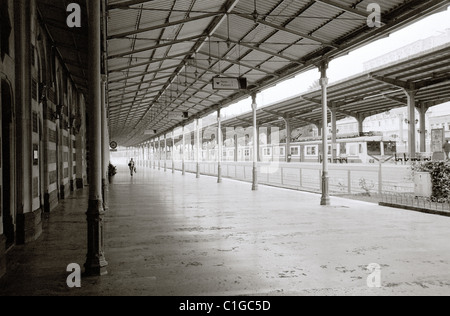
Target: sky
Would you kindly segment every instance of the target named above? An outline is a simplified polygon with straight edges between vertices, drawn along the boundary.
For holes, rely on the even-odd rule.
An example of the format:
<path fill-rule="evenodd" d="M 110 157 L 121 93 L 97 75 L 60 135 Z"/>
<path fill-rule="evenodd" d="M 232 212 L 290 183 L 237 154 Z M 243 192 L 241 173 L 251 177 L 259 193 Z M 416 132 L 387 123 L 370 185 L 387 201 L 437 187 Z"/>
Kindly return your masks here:
<path fill-rule="evenodd" d="M 364 70 L 364 63 L 371 60 L 415 42 L 429 37 L 441 35 L 446 29 L 450 29 L 450 6 L 447 11 L 433 15 L 418 22 L 397 32 L 392 34 L 388 37 L 377 41 L 354 51 L 347 55 L 331 61 L 329 65 L 328 74 L 331 83 L 344 79 L 363 72 Z M 311 70 L 300 75 L 294 78 L 281 83 L 275 87 L 263 91 L 258 95 L 257 104 L 263 106 L 306 92 L 311 85 L 320 78 L 320 74 L 318 70 Z M 224 110 L 224 113 L 240 113 L 250 111 L 250 101 L 247 99 L 229 107 L 229 110 Z"/>

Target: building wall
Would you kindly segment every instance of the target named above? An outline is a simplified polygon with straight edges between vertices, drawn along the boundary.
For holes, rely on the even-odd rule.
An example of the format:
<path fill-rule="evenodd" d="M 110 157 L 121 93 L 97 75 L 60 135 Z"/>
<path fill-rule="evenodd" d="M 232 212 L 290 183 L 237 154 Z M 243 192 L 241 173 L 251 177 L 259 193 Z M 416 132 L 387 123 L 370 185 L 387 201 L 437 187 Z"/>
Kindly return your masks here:
<path fill-rule="evenodd" d="M 6 247 L 10 245 L 10 235 L 14 235 L 16 224 L 14 197 L 15 193 L 14 186 L 14 178 L 15 174 L 10 165 L 14 162 L 13 157 L 8 157 L 4 148 L 8 147 L 11 153 L 15 152 L 14 143 L 10 140 L 14 139 L 14 116 L 15 84 L 16 80 L 15 71 L 14 21 L 13 0 L 3 0 L 1 3 L 2 16 L 0 20 L 2 29 L 0 47 L 0 82 L 1 80 L 0 92 L 1 96 L 0 101 L 1 130 L 0 140 L 1 144 L 0 148 L 1 154 L 0 175 L 1 200 L 0 225 L 0 278 L 6 271 L 6 264 L 5 255 Z M 10 132 L 8 136 L 2 131 L 7 128 Z M 4 183 L 4 179 L 6 179 L 9 174 L 9 183 Z M 10 32 L 6 32 L 5 28 L 10 28 Z"/>
<path fill-rule="evenodd" d="M 440 116 L 432 117 L 430 120 L 431 129 L 439 129 L 443 128 L 445 131 L 445 135 L 446 139 L 450 139 L 450 115 L 444 115 Z"/>
<path fill-rule="evenodd" d="M 56 207 L 61 199 L 67 198 L 76 187 L 74 184 L 77 178 L 86 179 L 86 150 L 85 103 L 84 98 L 69 77 L 44 27 L 40 24 L 34 0 L 24 2 L 31 15 L 30 32 L 26 43 L 30 45 L 29 56 L 29 67 L 25 67 L 25 77 L 29 84 L 23 84 L 18 73 L 19 69 L 18 46 L 24 35 L 16 30 L 20 24 L 17 19 L 20 15 L 21 6 L 12 0 L 0 0 L 2 31 L 0 66 L 1 91 L 0 108 L 0 239 L 0 277 L 6 272 L 5 249 L 16 244 L 28 243 L 37 239 L 42 231 L 42 212 L 50 212 Z M 5 35 L 7 30 L 5 12 L 9 13 L 9 23 L 11 30 L 6 43 Z M 22 166 L 29 164 L 29 174 L 22 175 Z M 29 104 L 20 103 L 24 100 L 29 100 Z M 4 50 L 9 45 L 9 50 Z"/>

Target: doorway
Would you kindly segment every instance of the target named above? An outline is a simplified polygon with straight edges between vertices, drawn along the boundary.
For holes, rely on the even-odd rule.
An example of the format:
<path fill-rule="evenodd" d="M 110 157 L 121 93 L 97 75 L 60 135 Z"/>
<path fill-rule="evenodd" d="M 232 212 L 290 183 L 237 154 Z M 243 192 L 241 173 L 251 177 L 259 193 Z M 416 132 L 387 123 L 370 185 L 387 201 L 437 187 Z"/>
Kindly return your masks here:
<path fill-rule="evenodd" d="M 6 245 L 7 249 L 15 244 L 15 227 L 14 223 L 15 221 L 12 210 L 12 193 L 13 183 L 11 157 L 12 147 L 11 149 L 12 141 L 12 106 L 13 108 L 10 86 L 6 81 L 2 80 L 1 83 L 1 129 L 2 135 L 1 140 L 1 147 L 2 155 L 1 159 L 2 175 L 2 197 L 1 208 L 2 212 L 4 237 L 6 237 Z"/>

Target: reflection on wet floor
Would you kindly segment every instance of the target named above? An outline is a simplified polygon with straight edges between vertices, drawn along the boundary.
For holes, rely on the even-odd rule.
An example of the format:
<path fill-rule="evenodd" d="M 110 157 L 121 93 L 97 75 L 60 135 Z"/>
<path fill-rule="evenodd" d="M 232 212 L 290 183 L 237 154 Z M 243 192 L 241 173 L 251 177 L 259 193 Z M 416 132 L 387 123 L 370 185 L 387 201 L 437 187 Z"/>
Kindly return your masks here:
<path fill-rule="evenodd" d="M 124 167 L 119 167 L 119 174 L 114 178 L 110 187 L 110 210 L 106 217 L 105 248 L 109 274 L 101 278 L 83 278 L 81 289 L 68 289 L 66 283 L 66 267 L 71 263 L 84 264 L 86 253 L 86 230 L 87 190 L 79 191 L 44 219 L 44 233 L 37 242 L 24 246 L 18 246 L 8 253 L 8 273 L 0 282 L 0 295 L 335 295 L 366 294 L 371 295 L 450 294 L 450 246 L 448 242 L 448 230 L 450 219 L 441 217 L 381 207 L 371 204 L 341 199 L 332 199 L 333 207 L 321 207 L 319 195 L 261 186 L 259 191 L 252 193 L 250 184 L 227 180 L 218 185 L 215 178 L 203 177 L 197 180 L 194 175 L 166 172 L 141 168 L 132 179 Z M 367 288 L 368 266 L 371 262 L 379 264 L 382 270 L 382 289 Z"/>

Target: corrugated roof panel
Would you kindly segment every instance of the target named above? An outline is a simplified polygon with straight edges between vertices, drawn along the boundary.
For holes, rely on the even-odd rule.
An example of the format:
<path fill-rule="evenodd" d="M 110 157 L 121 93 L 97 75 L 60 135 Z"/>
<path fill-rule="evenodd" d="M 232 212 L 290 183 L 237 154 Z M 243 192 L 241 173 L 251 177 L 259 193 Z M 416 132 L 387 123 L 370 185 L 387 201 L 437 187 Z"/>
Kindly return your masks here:
<path fill-rule="evenodd" d="M 265 62 L 265 69 L 270 70 L 268 71 L 274 72 L 281 68 L 283 68 L 289 66 L 291 63 L 282 58 L 276 57 L 274 57 L 269 60 L 270 61 Z"/>
<path fill-rule="evenodd" d="M 118 10 L 116 11 L 109 12 L 108 17 L 108 35 L 111 36 L 121 33 L 130 31 L 134 31 L 138 22 L 139 11 L 135 10 Z"/>
<path fill-rule="evenodd" d="M 352 14 L 348 13 L 342 13 L 337 19 L 330 22 L 325 25 L 315 32 L 314 31 L 314 35 L 327 40 L 327 41 L 332 42 L 339 38 L 340 38 L 349 33 L 367 25 L 367 20 L 360 17 L 356 17 Z M 346 22 L 345 24 L 341 23 L 341 20 Z"/>
<path fill-rule="evenodd" d="M 272 44 L 262 44 L 263 47 L 275 48 L 284 55 L 297 60 L 313 51 L 317 50 L 319 48 L 323 45 L 308 39 L 303 38 L 303 39 L 296 35 L 286 32 L 282 31 L 278 32 L 267 40 L 268 43 L 274 43 Z M 287 44 L 282 45 L 283 41 Z"/>
<path fill-rule="evenodd" d="M 229 15 L 220 26 L 215 33 L 219 36 L 223 38 L 229 38 L 234 41 L 239 41 L 247 34 L 253 30 L 255 26 L 254 22 L 250 19 L 245 19 L 236 15 Z M 261 27 L 261 31 L 263 31 Z"/>
<path fill-rule="evenodd" d="M 242 59 L 242 63 L 246 63 L 245 64 L 250 66 L 257 67 L 257 66 L 261 68 L 261 70 L 266 70 L 265 67 L 264 62 L 269 59 L 273 56 L 259 51 L 252 51 L 243 58 Z"/>
<path fill-rule="evenodd" d="M 295 61 L 309 62 L 304 57 L 314 54 L 318 57 L 331 50 L 326 46 L 338 40 L 362 34 L 353 32 L 363 27 L 365 23 L 363 16 L 347 12 L 342 8 L 317 1 L 299 0 L 278 0 L 256 1 L 257 18 L 287 30 L 281 31 L 268 25 L 255 24 L 253 13 L 255 9 L 253 1 L 239 1 L 229 17 L 229 26 L 225 18 L 220 25 L 212 24 L 220 20 L 214 17 L 167 27 L 166 23 L 178 21 L 219 11 L 228 1 L 222 0 L 159 0 L 147 2 L 143 5 L 132 5 L 133 10 L 111 10 L 109 17 L 110 35 L 160 25 L 159 29 L 137 34 L 137 41 L 109 42 L 109 53 L 125 53 L 137 52 L 124 58 L 119 57 L 109 63 L 111 69 L 126 68 L 129 64 L 138 66 L 111 74 L 112 79 L 120 78 L 120 73 L 124 76 L 138 76 L 121 83 L 123 88 L 143 79 L 151 81 L 155 76 L 151 74 L 139 76 L 140 72 L 183 66 L 189 56 L 194 56 L 197 61 L 191 62 L 188 80 L 183 76 L 184 68 L 178 79 L 170 69 L 160 71 L 157 82 L 176 90 L 179 82 L 187 81 L 190 87 L 179 96 L 186 99 L 187 106 L 195 113 L 209 107 L 212 103 L 193 98 L 197 105 L 189 103 L 189 93 L 199 96 L 197 89 L 201 89 L 201 97 L 213 99 L 217 103 L 233 95 L 239 99 L 243 95 L 232 91 L 212 91 L 209 83 L 213 77 L 219 74 L 233 76 L 246 75 L 251 83 L 264 82 L 269 85 L 279 80 L 271 76 L 283 70 L 290 74 L 303 68 Z M 146 122 L 160 126 L 169 122 L 157 115 L 162 110 L 150 111 L 151 117 L 140 117 L 146 110 L 130 111 L 128 116 L 135 117 L 130 122 Z M 211 46 L 204 38 L 195 39 L 185 43 L 169 45 L 155 49 L 152 46 L 163 45 L 170 41 L 202 35 L 206 36 L 206 30 L 214 30 Z M 407 13 L 407 4 L 401 0 L 387 1 L 378 1 L 385 13 L 389 12 L 398 7 L 403 7 Z M 347 7 L 353 7 L 363 12 L 371 0 L 360 1 L 355 7 L 353 0 L 345 0 L 338 3 Z M 164 91 L 162 86 L 151 87 L 150 83 L 145 83 L 144 87 L 149 87 L 148 93 L 162 95 L 161 101 L 171 92 Z M 151 59 L 161 59 L 184 52 L 186 57 L 180 57 L 147 65 L 143 64 Z M 173 101 L 173 105 L 167 104 L 169 108 L 180 107 L 181 102 Z M 363 88 L 359 92 L 366 93 L 365 83 L 361 83 Z M 110 1 L 109 4 L 126 3 L 122 1 Z M 200 81 L 194 84 L 192 83 L 196 75 Z M 302 33 L 312 38 L 307 39 L 300 37 Z M 195 54 L 194 49 L 201 47 L 200 53 Z M 225 42 L 228 37 L 233 41 L 227 45 Z M 407 76 L 414 74 L 410 72 L 402 75 Z M 169 80 L 174 80 L 174 84 L 169 85 Z M 242 45 L 237 47 L 236 43 L 241 41 Z M 236 64 L 241 59 L 241 67 Z M 251 68 L 261 67 L 261 71 Z M 139 53 L 140 49 L 149 51 Z M 199 66 L 195 74 L 195 65 Z M 252 47 L 258 48 L 251 52 Z M 140 12 L 139 8 L 146 8 Z M 211 71 L 204 71 L 211 67 Z"/>

